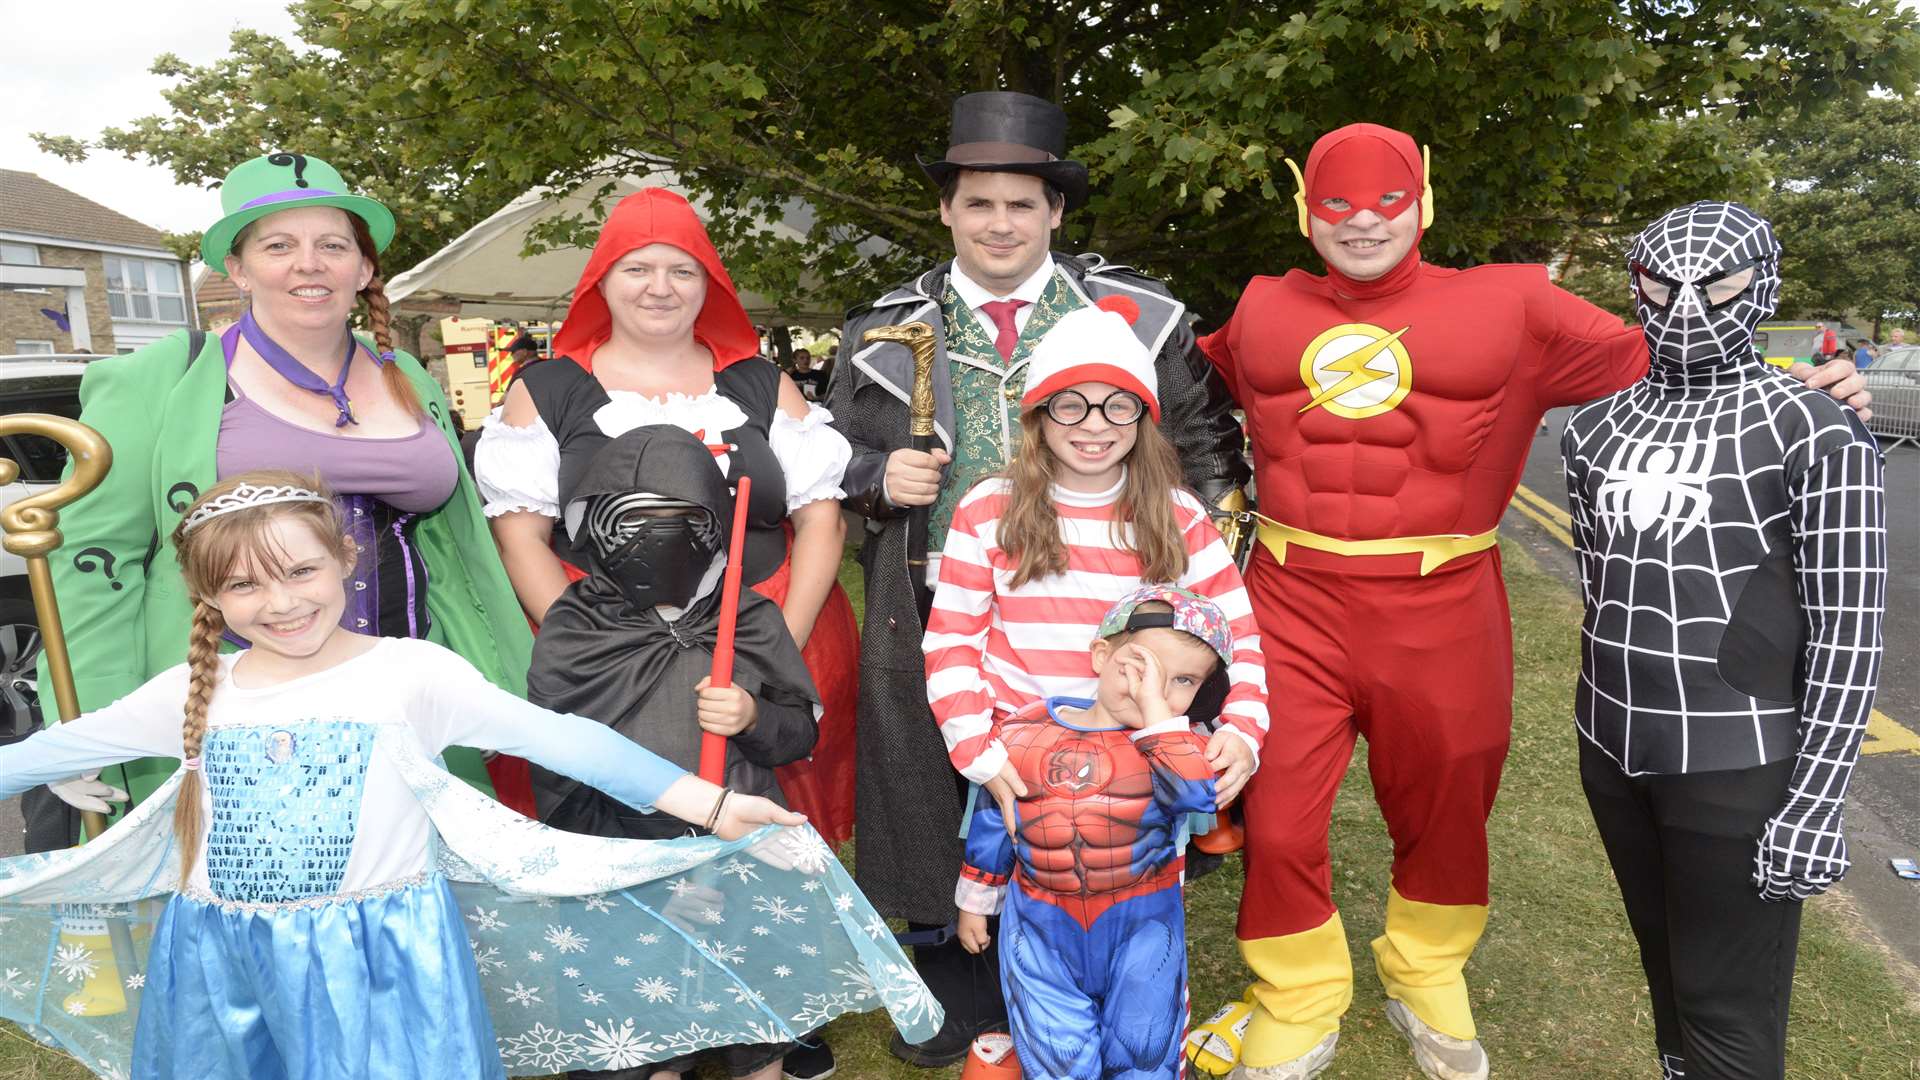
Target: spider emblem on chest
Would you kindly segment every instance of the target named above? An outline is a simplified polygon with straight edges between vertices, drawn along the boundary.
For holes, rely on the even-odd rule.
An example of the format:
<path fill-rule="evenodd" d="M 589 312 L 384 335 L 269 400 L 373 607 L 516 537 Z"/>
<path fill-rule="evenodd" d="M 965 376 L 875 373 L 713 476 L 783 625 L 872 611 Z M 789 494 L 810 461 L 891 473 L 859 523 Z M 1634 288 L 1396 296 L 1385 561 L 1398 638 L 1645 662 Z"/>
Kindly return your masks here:
<path fill-rule="evenodd" d="M 1072 798 L 1099 791 L 1112 779 L 1113 770 L 1111 758 L 1097 746 L 1078 739 L 1071 739 L 1054 749 L 1047 761 L 1044 787 L 1054 795 Z"/>
<path fill-rule="evenodd" d="M 1658 523 L 1661 535 L 1676 544 L 1707 519 L 1711 498 L 1708 485 L 1711 440 L 1690 436 L 1677 447 L 1647 441 L 1623 442 L 1603 471 L 1604 479 L 1596 491 L 1596 511 L 1611 532 L 1617 533 L 1625 523 L 1638 532 L 1647 532 Z"/>

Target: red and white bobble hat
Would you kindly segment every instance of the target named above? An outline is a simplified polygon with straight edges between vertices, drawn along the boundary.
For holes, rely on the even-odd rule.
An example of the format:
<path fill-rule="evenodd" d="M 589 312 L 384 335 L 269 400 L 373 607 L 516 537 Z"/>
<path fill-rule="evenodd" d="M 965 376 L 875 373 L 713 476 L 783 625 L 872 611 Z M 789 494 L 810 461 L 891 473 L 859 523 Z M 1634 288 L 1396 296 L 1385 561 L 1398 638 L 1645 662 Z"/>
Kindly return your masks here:
<path fill-rule="evenodd" d="M 1038 408 L 1053 394 L 1089 382 L 1106 383 L 1138 395 L 1157 424 L 1161 415 L 1157 392 L 1157 377 L 1152 357 L 1133 332 L 1130 324 L 1138 315 L 1138 307 L 1123 297 L 1108 297 L 1093 307 L 1077 309 L 1064 315 L 1043 337 L 1031 355 L 1021 409 Z"/>

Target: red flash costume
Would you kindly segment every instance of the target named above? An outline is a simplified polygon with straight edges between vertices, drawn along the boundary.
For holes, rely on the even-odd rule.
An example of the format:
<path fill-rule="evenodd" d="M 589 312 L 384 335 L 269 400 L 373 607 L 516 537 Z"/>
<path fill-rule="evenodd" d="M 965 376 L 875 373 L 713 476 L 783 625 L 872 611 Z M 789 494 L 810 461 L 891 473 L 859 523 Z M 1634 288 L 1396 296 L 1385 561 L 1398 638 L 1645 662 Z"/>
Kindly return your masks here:
<path fill-rule="evenodd" d="M 1259 978 L 1241 1061 L 1266 1067 L 1298 1057 L 1335 1030 L 1351 999 L 1353 973 L 1342 926 L 1331 900 L 1327 830 L 1332 802 L 1359 733 L 1368 737 L 1370 774 L 1395 847 L 1384 934 L 1371 944 L 1385 990 L 1433 1029 L 1462 1040 L 1476 1038 L 1462 968 L 1485 926 L 1488 882 L 1486 828 L 1509 742 L 1512 686 L 1511 631 L 1494 534 L 1546 408 L 1592 400 L 1641 377 L 1648 358 L 1639 329 L 1550 284 L 1544 266 L 1507 265 L 1450 271 L 1420 262 L 1417 236 L 1406 258 L 1372 282 L 1300 272 L 1251 280 L 1228 324 L 1200 343 L 1245 408 L 1263 518 L 1247 581 L 1263 638 L 1276 723 L 1247 796 L 1246 885 L 1237 929 L 1244 957 Z M 1423 157 L 1409 135 L 1361 123 L 1327 134 L 1312 148 L 1298 201 L 1303 234 L 1367 209 L 1389 219 L 1416 211 L 1429 226 L 1434 206 Z"/>

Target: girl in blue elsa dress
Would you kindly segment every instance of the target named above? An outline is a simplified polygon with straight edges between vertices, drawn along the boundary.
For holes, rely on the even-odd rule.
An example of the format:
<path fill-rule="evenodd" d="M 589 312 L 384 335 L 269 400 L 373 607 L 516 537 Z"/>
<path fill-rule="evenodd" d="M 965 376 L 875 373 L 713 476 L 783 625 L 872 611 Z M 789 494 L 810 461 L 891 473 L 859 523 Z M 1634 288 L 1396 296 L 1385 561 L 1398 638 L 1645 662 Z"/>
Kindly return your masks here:
<path fill-rule="evenodd" d="M 0 861 L 0 1015 L 70 1052 L 103 1077 L 148 1080 L 466 1080 L 582 1068 L 629 1068 L 727 1042 L 789 1040 L 843 1013 L 884 1006 L 910 1042 L 934 1033 L 940 1013 L 876 915 L 804 819 L 763 798 L 735 794 L 686 773 L 597 722 L 540 709 L 494 687 L 456 654 L 423 640 L 364 637 L 338 627 L 353 551 L 326 491 L 293 473 L 245 473 L 208 490 L 185 515 L 174 539 L 195 610 L 190 658 L 113 704 L 0 751 L 0 798 L 43 783 L 88 789 L 71 778 L 132 757 L 180 757 L 182 766 L 155 796 L 83 848 Z M 450 744 L 496 749 L 579 779 L 642 811 L 657 809 L 713 830 L 713 837 L 667 841 L 608 840 L 550 830 L 499 806 L 442 771 L 433 759 Z M 228 632 L 252 646 L 221 654 Z"/>

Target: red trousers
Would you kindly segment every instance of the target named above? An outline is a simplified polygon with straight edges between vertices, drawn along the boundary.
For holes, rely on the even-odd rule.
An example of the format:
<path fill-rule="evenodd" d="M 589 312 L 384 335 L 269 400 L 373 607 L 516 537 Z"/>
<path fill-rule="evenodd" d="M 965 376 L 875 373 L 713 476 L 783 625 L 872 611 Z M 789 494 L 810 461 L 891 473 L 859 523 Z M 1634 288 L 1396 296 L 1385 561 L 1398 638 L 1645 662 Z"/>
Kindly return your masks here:
<path fill-rule="evenodd" d="M 1284 936 L 1323 926 L 1333 915 L 1328 835 L 1333 800 L 1350 761 L 1357 734 L 1368 738 L 1370 778 L 1393 842 L 1393 889 L 1405 899 L 1439 905 L 1486 905 L 1488 886 L 1486 827 L 1509 744 L 1512 690 L 1511 628 L 1497 548 L 1460 557 L 1420 577 L 1418 556 L 1348 557 L 1294 547 L 1284 567 L 1258 547 L 1246 578 L 1264 644 L 1272 721 L 1260 768 L 1246 792 L 1246 882 L 1237 933 L 1242 940 Z"/>

